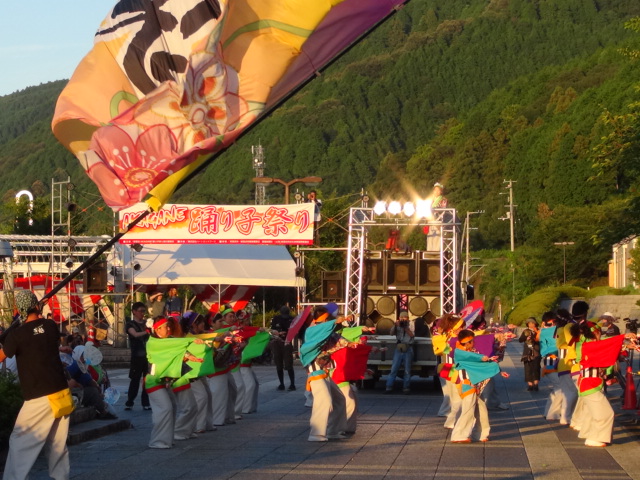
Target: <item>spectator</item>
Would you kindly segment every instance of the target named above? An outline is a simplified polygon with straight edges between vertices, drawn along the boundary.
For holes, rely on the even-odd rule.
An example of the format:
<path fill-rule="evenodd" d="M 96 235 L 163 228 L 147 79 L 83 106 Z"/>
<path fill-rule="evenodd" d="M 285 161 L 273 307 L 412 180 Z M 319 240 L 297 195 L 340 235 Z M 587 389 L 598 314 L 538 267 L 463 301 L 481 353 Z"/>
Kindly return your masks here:
<path fill-rule="evenodd" d="M 179 319 L 182 315 L 183 306 L 182 299 L 178 295 L 178 291 L 176 287 L 171 287 L 168 292 L 168 297 L 164 307 L 164 311 L 166 316 L 173 316 Z"/>
<path fill-rule="evenodd" d="M 606 338 L 618 335 L 620 335 L 620 330 L 618 326 L 614 324 L 615 320 L 614 316 L 610 312 L 606 312 L 600 316 L 600 324 L 602 332 L 602 337 Z"/>
<path fill-rule="evenodd" d="M 293 319 L 290 310 L 288 306 L 281 306 L 279 315 L 274 316 L 271 322 L 271 330 L 273 335 L 273 339 L 270 345 L 274 362 L 276 367 L 279 383 L 278 390 L 285 390 L 284 377 L 284 370 L 287 370 L 290 382 L 289 390 L 296 390 L 295 383 L 295 376 L 293 368 L 293 346 L 291 342 L 286 342 L 287 334 Z"/>
<path fill-rule="evenodd" d="M 148 296 L 147 305 L 149 313 L 152 319 L 163 315 L 165 311 L 165 307 L 166 303 L 163 297 L 163 292 L 156 292 Z"/>
<path fill-rule="evenodd" d="M 95 408 L 98 414 L 98 418 L 108 420 L 117 418 L 118 417 L 109 412 L 108 408 L 103 398 L 100 388 L 88 371 L 84 358 L 85 346 L 78 346 L 74 348 L 72 356 L 73 362 L 66 367 L 70 378 L 68 382 L 70 388 L 81 391 L 82 405 L 86 407 L 91 407 Z"/>
<path fill-rule="evenodd" d="M 540 366 L 541 358 L 538 325 L 535 318 L 531 317 L 526 322 L 527 327 L 522 333 L 518 341 L 523 344 L 523 351 L 521 360 L 524 364 L 524 368 L 525 380 L 528 384 L 527 391 L 538 391 L 539 387 L 540 373 Z"/>
<path fill-rule="evenodd" d="M 397 342 L 394 354 L 391 370 L 388 377 L 386 385 L 386 393 L 392 393 L 395 380 L 401 366 L 404 365 L 403 388 L 403 393 L 410 394 L 411 369 L 413 354 L 414 333 L 410 329 L 408 311 L 401 311 L 395 325 L 391 328 L 390 335 L 395 335 Z"/>
<path fill-rule="evenodd" d="M 146 343 L 149 337 L 144 318 L 147 309 L 144 303 L 140 302 L 135 302 L 132 307 L 132 319 L 126 323 L 125 328 L 129 338 L 131 353 L 130 369 L 129 374 L 130 382 L 128 392 L 128 398 L 125 404 L 125 410 L 131 410 L 139 390 L 142 378 L 148 373 L 148 364 L 146 350 Z M 144 388 L 141 397 L 142 406 L 145 411 L 151 409 L 147 392 Z"/>

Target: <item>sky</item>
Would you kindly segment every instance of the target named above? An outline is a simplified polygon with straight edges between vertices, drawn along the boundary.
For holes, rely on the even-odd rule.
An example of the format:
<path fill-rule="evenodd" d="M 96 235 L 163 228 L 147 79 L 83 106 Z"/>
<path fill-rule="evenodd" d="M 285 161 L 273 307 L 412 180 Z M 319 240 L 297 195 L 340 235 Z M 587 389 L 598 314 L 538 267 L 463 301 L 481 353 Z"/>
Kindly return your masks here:
<path fill-rule="evenodd" d="M 28 87 L 51 81 L 70 78 L 77 65 L 93 46 L 93 37 L 100 24 L 117 0 L 3 0 L 0 4 L 0 80 L 0 97 Z"/>

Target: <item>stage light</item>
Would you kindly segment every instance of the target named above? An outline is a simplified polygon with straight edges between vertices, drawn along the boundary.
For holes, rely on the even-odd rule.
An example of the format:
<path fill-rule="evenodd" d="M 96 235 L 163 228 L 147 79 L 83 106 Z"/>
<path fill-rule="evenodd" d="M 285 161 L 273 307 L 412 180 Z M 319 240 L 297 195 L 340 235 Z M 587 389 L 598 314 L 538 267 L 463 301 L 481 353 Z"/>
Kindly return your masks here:
<path fill-rule="evenodd" d="M 71 238 L 69 238 L 67 243 L 69 248 L 72 249 L 76 247 L 77 243 L 77 241 L 75 239 Z"/>
<path fill-rule="evenodd" d="M 414 215 L 416 210 L 414 204 L 411 202 L 406 202 L 403 207 L 403 212 L 405 216 L 410 217 Z"/>
<path fill-rule="evenodd" d="M 133 269 L 134 271 L 138 271 L 142 268 L 141 267 L 140 263 L 136 262 L 134 263 L 133 264 Z"/>
<path fill-rule="evenodd" d="M 386 210 L 386 202 L 382 201 L 377 201 L 373 209 L 374 213 L 377 215 L 382 215 Z"/>
<path fill-rule="evenodd" d="M 402 212 L 402 205 L 397 201 L 392 201 L 393 202 L 390 202 L 387 211 L 392 215 L 396 215 Z"/>
<path fill-rule="evenodd" d="M 416 215 L 420 218 L 428 218 L 432 216 L 431 207 L 431 200 L 420 200 L 416 202 Z"/>
<path fill-rule="evenodd" d="M 75 261 L 74 257 L 67 257 L 65 260 L 65 266 L 70 269 L 73 267 Z"/>
<path fill-rule="evenodd" d="M 133 243 L 135 244 L 132 244 L 131 248 L 138 253 L 140 253 L 143 249 L 143 245 L 137 243 Z"/>

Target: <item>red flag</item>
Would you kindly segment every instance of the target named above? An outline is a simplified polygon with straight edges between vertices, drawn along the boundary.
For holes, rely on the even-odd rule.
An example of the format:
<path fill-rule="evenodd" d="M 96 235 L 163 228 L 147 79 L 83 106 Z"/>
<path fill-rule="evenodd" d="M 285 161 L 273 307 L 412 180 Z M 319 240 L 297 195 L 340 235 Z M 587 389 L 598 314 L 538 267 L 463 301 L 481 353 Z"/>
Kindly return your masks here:
<path fill-rule="evenodd" d="M 582 346 L 582 357 L 580 363 L 582 367 L 587 368 L 593 367 L 600 368 L 606 368 L 615 364 L 621 351 L 624 335 L 619 335 L 600 341 L 585 342 Z"/>
<path fill-rule="evenodd" d="M 369 354 L 372 348 L 368 345 L 358 343 L 356 347 L 348 347 L 340 349 L 331 355 L 332 358 L 337 365 L 332 375 L 333 381 L 337 384 L 348 381 L 355 381 L 363 379 L 366 371 Z"/>

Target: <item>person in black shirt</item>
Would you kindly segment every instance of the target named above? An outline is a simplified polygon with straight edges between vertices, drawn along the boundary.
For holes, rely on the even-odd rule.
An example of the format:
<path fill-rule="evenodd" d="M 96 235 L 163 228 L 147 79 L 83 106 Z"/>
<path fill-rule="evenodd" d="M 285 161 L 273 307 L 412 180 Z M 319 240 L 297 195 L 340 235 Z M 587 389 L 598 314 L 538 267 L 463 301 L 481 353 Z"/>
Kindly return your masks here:
<path fill-rule="evenodd" d="M 144 303 L 140 302 L 135 302 L 132 307 L 132 317 L 131 321 L 127 322 L 125 328 L 129 338 L 131 353 L 131 358 L 129 375 L 130 381 L 128 392 L 128 398 L 125 404 L 125 410 L 131 410 L 140 387 L 141 380 L 148 372 L 148 364 L 146 350 L 146 343 L 149 337 L 144 318 L 147 309 Z M 142 406 L 145 411 L 151 409 L 147 392 L 143 389 L 141 397 Z"/>
<path fill-rule="evenodd" d="M 3 479 L 26 479 L 43 446 L 48 455 L 49 475 L 55 479 L 68 479 L 70 470 L 68 451 L 66 445 L 69 423 L 69 415 L 55 418 L 48 396 L 66 389 L 68 385 L 59 353 L 59 336 L 56 324 L 52 321 L 42 317 L 39 307 L 33 306 L 26 311 L 25 323 L 8 333 L 0 350 L 0 363 L 6 358 L 15 356 L 22 393 L 25 401 L 19 413 L 9 441 L 9 450 Z M 34 304 L 38 303 L 32 292 L 25 291 L 33 296 Z"/>
<path fill-rule="evenodd" d="M 271 323 L 271 328 L 274 338 L 270 345 L 272 352 L 274 362 L 276 366 L 279 383 L 278 390 L 285 390 L 284 379 L 284 368 L 288 373 L 290 381 L 289 391 L 296 390 L 295 383 L 295 376 L 293 368 L 293 346 L 291 342 L 286 342 L 286 337 L 293 318 L 287 305 L 280 308 L 280 314 L 273 317 Z"/>

